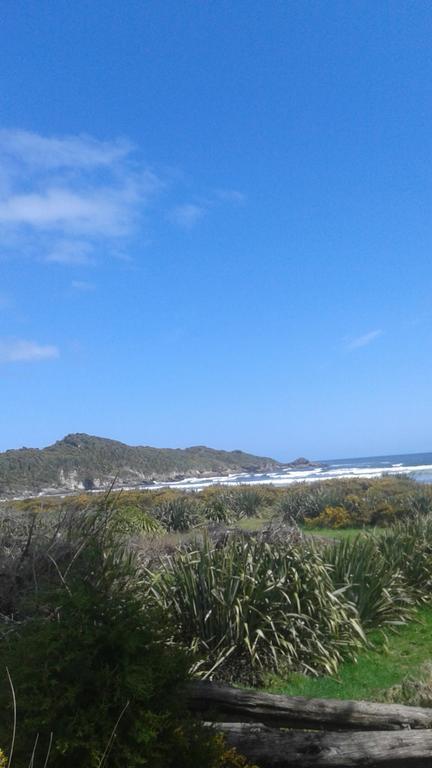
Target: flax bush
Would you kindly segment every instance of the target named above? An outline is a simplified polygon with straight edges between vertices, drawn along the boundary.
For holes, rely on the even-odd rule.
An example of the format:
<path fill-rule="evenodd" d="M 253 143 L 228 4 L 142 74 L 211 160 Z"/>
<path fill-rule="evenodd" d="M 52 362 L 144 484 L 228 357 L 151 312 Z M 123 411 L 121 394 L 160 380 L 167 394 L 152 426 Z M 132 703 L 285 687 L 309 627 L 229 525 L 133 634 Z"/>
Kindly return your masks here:
<path fill-rule="evenodd" d="M 417 600 L 421 602 L 430 602 L 432 598 L 432 514 L 416 514 L 412 517 L 397 523 L 378 538 L 378 548 L 387 562 L 401 571 L 414 593 Z"/>
<path fill-rule="evenodd" d="M 318 553 L 304 546 L 285 546 L 252 539 L 245 540 L 233 537 L 222 547 L 215 547 L 207 540 L 193 551 L 178 553 L 166 559 L 160 572 L 151 575 L 153 593 L 157 601 L 170 611 L 179 628 L 182 639 L 197 657 L 195 671 L 204 677 L 212 676 L 223 679 L 254 680 L 265 670 L 293 669 L 315 673 L 334 673 L 344 656 L 353 656 L 363 637 L 355 608 L 334 589 L 327 567 Z"/>
<path fill-rule="evenodd" d="M 364 628 L 380 627 L 405 623 L 413 616 L 414 596 L 398 564 L 390 559 L 383 553 L 378 540 L 373 535 L 360 534 L 355 537 L 327 547 L 322 555 L 331 567 L 330 574 L 335 589 L 344 589 L 348 599 L 355 604 Z"/>
<path fill-rule="evenodd" d="M 195 497 L 182 494 L 162 501 L 156 506 L 151 509 L 151 513 L 168 532 L 186 532 L 201 521 L 202 515 L 201 504 Z"/>

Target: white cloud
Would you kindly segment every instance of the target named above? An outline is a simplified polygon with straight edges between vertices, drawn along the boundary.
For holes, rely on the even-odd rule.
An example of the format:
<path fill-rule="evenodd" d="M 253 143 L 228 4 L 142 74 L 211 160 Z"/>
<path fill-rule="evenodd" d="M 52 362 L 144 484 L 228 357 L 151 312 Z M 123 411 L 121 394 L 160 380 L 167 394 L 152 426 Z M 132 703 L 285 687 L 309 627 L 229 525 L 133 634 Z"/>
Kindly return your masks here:
<path fill-rule="evenodd" d="M 383 334 L 383 332 L 380 328 L 369 332 L 356 338 L 352 340 L 348 343 L 348 349 L 355 349 L 367 346 L 370 344 Z"/>
<path fill-rule="evenodd" d="M 92 191 L 88 193 L 58 187 L 49 189 L 41 193 L 24 194 L 11 196 L 0 203 L 0 224 L 25 225 L 38 229 L 49 229 L 106 236 L 127 233 L 129 216 L 128 203 L 123 191 L 114 195 L 112 191 Z"/>
<path fill-rule="evenodd" d="M 101 141 L 87 135 L 60 137 L 44 137 L 37 134 L 21 130 L 0 130 L 0 153 L 7 157 L 18 158 L 20 162 L 28 166 L 35 166 L 46 169 L 61 168 L 89 168 L 97 166 L 109 166 L 127 157 L 135 147 L 127 140 Z"/>
<path fill-rule="evenodd" d="M 238 205 L 245 201 L 244 195 L 236 189 L 220 188 L 198 199 L 194 193 L 184 202 L 179 202 L 178 186 L 183 183 L 182 179 L 166 172 L 163 179 L 142 162 L 138 148 L 125 139 L 101 140 L 87 135 L 45 136 L 22 130 L 0 130 L 0 235 L 7 258 L 17 255 L 63 265 L 92 264 L 105 256 L 114 257 L 121 252 L 126 259 L 134 237 L 139 236 L 141 241 L 148 239 L 147 220 L 150 210 L 183 229 L 190 230 L 210 211 L 225 204 Z M 157 208 L 154 204 L 160 192 L 170 187 L 170 201 Z"/>
<path fill-rule="evenodd" d="M 172 222 L 184 229 L 190 229 L 205 215 L 206 211 L 205 207 L 203 205 L 199 205 L 192 203 L 186 203 L 175 207 L 171 212 L 169 217 Z"/>
<path fill-rule="evenodd" d="M 168 217 L 171 222 L 183 229 L 191 229 L 206 215 L 213 209 L 223 204 L 227 204 L 237 206 L 244 204 L 246 200 L 246 196 L 240 191 L 233 189 L 217 189 L 198 202 L 189 202 L 177 205 L 171 210 Z"/>
<path fill-rule="evenodd" d="M 13 251 L 20 253 L 39 253 L 42 260 L 66 264 L 86 263 L 91 260 L 88 255 L 95 246 L 103 246 L 105 252 L 115 249 L 140 229 L 149 203 L 163 186 L 162 181 L 135 157 L 133 146 L 125 140 L 103 141 L 87 136 L 76 136 L 47 138 L 30 132 L 0 130 L 0 233 Z"/>
<path fill-rule="evenodd" d="M 92 245 L 88 242 L 77 240 L 63 240 L 54 243 L 51 251 L 47 254 L 46 261 L 60 264 L 81 265 L 85 265 L 93 263 L 92 253 L 93 249 Z"/>
<path fill-rule="evenodd" d="M 59 357 L 59 351 L 57 347 L 52 345 L 42 345 L 34 341 L 20 340 L 0 340 L 0 363 L 19 362 L 40 361 Z"/>

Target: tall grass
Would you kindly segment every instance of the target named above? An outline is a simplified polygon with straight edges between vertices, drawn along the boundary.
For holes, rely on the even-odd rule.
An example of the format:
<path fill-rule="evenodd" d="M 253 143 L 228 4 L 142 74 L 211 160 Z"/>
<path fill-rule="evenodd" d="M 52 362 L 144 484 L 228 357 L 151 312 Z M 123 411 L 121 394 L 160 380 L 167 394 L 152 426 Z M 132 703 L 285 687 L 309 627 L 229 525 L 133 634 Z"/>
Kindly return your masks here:
<path fill-rule="evenodd" d="M 170 610 L 179 628 L 183 640 L 195 653 L 198 659 L 195 669 L 201 676 L 251 680 L 263 670 L 287 668 L 316 673 L 333 673 L 344 656 L 354 654 L 363 636 L 355 608 L 333 586 L 328 570 L 319 553 L 305 547 L 272 545 L 264 541 L 232 538 L 222 547 L 215 547 L 207 540 L 193 552 L 180 552 L 166 560 L 163 568 L 153 577 L 152 589 L 157 601 Z"/>
<path fill-rule="evenodd" d="M 414 593 L 417 600 L 421 602 L 432 602 L 432 514 L 417 514 L 412 517 L 398 523 L 384 532 L 379 538 L 378 544 L 380 552 L 385 561 L 401 571 Z"/>
<path fill-rule="evenodd" d="M 360 534 L 355 537 L 327 546 L 324 552 L 325 561 L 330 565 L 331 578 L 336 589 L 344 589 L 346 597 L 356 606 L 362 625 L 366 629 L 402 624 L 412 617 L 414 605 L 414 596 L 397 564 L 388 559 L 380 547 L 380 541 L 370 534 Z"/>
<path fill-rule="evenodd" d="M 151 510 L 152 514 L 161 525 L 169 532 L 186 532 L 196 525 L 200 520 L 201 506 L 194 497 L 184 495 L 180 495 L 163 501 Z"/>

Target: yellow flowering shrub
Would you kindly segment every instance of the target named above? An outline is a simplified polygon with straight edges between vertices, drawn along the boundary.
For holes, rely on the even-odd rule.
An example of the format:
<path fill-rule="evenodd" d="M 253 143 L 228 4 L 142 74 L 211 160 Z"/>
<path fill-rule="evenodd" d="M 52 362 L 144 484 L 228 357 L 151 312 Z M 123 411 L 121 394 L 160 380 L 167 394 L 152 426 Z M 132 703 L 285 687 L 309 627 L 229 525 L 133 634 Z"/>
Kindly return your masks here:
<path fill-rule="evenodd" d="M 336 529 L 349 527 L 352 523 L 350 515 L 344 507 L 340 506 L 327 506 L 317 517 L 305 519 L 305 526 L 312 528 L 332 528 Z"/>

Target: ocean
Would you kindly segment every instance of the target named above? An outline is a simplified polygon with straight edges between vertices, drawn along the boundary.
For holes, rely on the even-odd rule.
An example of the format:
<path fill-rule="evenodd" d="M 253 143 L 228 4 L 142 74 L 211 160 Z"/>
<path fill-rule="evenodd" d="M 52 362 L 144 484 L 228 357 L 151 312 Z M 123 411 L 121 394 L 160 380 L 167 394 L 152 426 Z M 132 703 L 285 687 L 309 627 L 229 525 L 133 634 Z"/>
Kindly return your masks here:
<path fill-rule="evenodd" d="M 278 486 L 286 486 L 296 482 L 313 482 L 326 479 L 359 477 L 370 478 L 379 477 L 385 474 L 391 475 L 402 474 L 410 476 L 419 482 L 432 482 L 432 453 L 420 453 L 416 454 L 395 455 L 371 457 L 323 460 L 319 462 L 320 466 L 316 467 L 306 467 L 286 468 L 276 472 L 252 474 L 240 473 L 208 478 L 202 477 L 191 477 L 180 481 L 155 484 L 151 487 L 167 487 L 192 490 L 197 490 L 214 485 L 271 484 Z"/>

